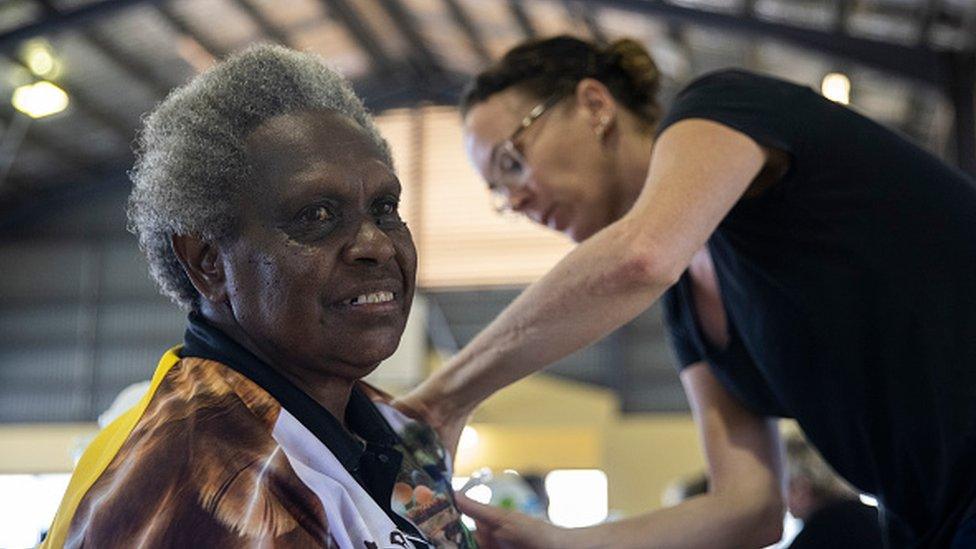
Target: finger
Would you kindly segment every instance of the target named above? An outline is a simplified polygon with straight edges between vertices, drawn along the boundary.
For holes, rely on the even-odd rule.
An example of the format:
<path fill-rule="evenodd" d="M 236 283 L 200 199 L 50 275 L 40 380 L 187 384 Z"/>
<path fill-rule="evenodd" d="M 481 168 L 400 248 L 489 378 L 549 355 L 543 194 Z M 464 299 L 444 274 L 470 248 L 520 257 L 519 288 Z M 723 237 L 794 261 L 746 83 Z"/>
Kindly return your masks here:
<path fill-rule="evenodd" d="M 458 493 L 455 499 L 460 510 L 465 514 L 473 518 L 480 523 L 485 523 L 490 528 L 497 527 L 503 523 L 510 512 L 506 510 L 477 502 L 469 498 L 462 494 Z"/>
<path fill-rule="evenodd" d="M 392 406 L 406 416 L 415 420 L 426 422 L 424 411 L 418 404 L 411 399 L 411 395 L 407 395 L 398 399 L 394 399 L 391 403 Z"/>
<path fill-rule="evenodd" d="M 479 549 L 491 549 L 495 547 L 495 544 L 490 533 L 490 527 L 485 523 L 476 521 L 474 535 L 477 545 Z"/>

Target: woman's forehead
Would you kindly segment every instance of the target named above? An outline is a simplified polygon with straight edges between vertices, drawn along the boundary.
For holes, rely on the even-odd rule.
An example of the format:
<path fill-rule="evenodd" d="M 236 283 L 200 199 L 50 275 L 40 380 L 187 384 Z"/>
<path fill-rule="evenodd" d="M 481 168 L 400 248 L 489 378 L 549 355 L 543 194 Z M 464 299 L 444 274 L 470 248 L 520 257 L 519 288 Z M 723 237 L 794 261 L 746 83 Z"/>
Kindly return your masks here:
<path fill-rule="evenodd" d="M 278 156 L 283 160 L 294 160 L 297 153 L 322 157 L 374 156 L 382 158 L 383 154 L 366 130 L 348 116 L 329 110 L 309 110 L 284 114 L 270 118 L 252 131 L 246 141 L 249 155 L 262 157 L 267 160 L 274 160 Z"/>
<path fill-rule="evenodd" d="M 471 107 L 464 121 L 466 131 L 481 134 L 485 137 L 500 140 L 507 138 L 515 129 L 534 104 L 532 98 L 523 93 L 513 89 L 509 89 L 489 96 L 486 100 Z"/>
<path fill-rule="evenodd" d="M 493 149 L 509 137 L 518 128 L 521 121 L 534 104 L 532 98 L 512 88 L 492 95 L 483 102 L 477 104 L 470 109 L 464 119 L 464 145 L 474 164 L 484 171 L 490 162 Z"/>
<path fill-rule="evenodd" d="M 398 184 L 384 152 L 380 150 L 370 135 L 350 118 L 330 111 L 308 111 L 278 116 L 267 121 L 252 132 L 247 141 L 247 150 L 253 174 L 259 180 L 277 187 L 287 195 L 300 194 L 306 190 L 357 193 L 367 187 Z"/>

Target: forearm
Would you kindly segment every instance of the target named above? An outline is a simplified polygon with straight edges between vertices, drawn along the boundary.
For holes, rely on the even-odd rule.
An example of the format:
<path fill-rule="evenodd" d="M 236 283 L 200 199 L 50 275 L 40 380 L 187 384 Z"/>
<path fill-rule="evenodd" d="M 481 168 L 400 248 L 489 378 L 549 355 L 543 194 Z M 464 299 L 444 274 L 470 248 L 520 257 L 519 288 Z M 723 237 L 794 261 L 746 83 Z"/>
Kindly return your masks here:
<path fill-rule="evenodd" d="M 560 546 L 579 549 L 615 548 L 613 549 L 700 548 L 718 549 L 722 548 L 761 547 L 776 543 L 781 538 L 784 509 L 781 500 L 777 497 L 719 495 L 709 494 L 690 499 L 677 506 L 616 522 L 591 527 L 564 531 L 565 541 Z"/>
<path fill-rule="evenodd" d="M 428 386 L 444 395 L 439 404 L 454 411 L 472 408 L 497 390 L 601 338 L 647 309 L 671 285 L 674 272 L 680 272 L 665 255 L 627 253 L 633 244 L 630 227 L 625 223 L 617 223 L 598 233 L 578 246 L 544 277 L 524 291 L 505 311 L 428 381 Z"/>

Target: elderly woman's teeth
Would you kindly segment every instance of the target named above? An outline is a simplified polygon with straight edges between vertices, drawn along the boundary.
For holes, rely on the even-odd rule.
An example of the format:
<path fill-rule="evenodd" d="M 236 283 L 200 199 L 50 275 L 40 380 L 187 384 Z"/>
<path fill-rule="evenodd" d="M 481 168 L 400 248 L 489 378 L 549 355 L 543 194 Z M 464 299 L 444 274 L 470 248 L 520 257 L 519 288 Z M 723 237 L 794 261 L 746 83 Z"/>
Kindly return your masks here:
<path fill-rule="evenodd" d="M 351 305 L 357 305 L 371 303 L 382 303 L 391 301 L 395 298 L 393 292 L 381 291 L 361 295 L 351 300 Z"/>

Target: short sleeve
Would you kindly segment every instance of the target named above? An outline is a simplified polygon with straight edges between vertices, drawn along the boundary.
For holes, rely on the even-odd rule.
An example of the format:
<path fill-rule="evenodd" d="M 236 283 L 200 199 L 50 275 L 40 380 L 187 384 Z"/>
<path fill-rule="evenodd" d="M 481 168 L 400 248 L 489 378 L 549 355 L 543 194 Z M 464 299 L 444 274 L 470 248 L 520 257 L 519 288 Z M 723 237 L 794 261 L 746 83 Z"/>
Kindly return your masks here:
<path fill-rule="evenodd" d="M 704 356 L 692 337 L 687 324 L 691 320 L 681 294 L 680 286 L 683 282 L 683 276 L 681 281 L 670 288 L 662 297 L 662 301 L 667 339 L 677 362 L 677 366 L 679 371 L 694 363 L 704 361 Z"/>
<path fill-rule="evenodd" d="M 802 99 L 800 94 L 810 90 L 800 86 L 779 80 L 737 70 L 724 70 L 706 75 L 695 80 L 680 92 L 658 126 L 658 134 L 662 133 L 673 124 L 684 119 L 699 118 L 711 120 L 732 128 L 749 136 L 761 145 L 778 149 L 794 155 L 799 148 L 801 126 L 796 119 L 798 102 Z"/>

